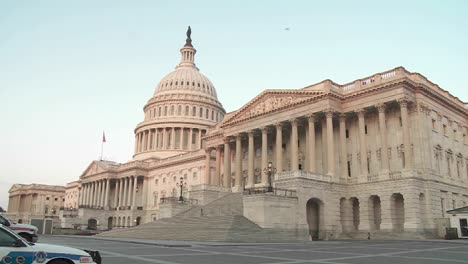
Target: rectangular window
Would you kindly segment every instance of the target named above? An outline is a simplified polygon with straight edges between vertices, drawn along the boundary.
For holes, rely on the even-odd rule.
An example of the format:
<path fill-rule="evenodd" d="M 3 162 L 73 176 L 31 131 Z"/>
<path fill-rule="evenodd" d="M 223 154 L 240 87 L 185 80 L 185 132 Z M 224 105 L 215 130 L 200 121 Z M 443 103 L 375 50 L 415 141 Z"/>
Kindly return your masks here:
<path fill-rule="evenodd" d="M 261 155 L 261 147 L 260 149 L 259 147 L 255 149 L 255 155 L 256 157 L 260 157 Z"/>
<path fill-rule="evenodd" d="M 367 172 L 370 173 L 370 158 L 367 158 Z"/>
<path fill-rule="evenodd" d="M 345 132 L 346 134 L 346 138 L 349 138 L 349 131 L 347 128 Z"/>
<path fill-rule="evenodd" d="M 347 165 L 348 177 L 351 177 L 351 162 L 349 161 L 347 161 Z"/>
<path fill-rule="evenodd" d="M 443 134 L 446 135 L 447 135 L 447 127 L 444 123 L 443 128 Z"/>
<path fill-rule="evenodd" d="M 197 173 L 195 172 L 194 171 L 192 176 L 193 180 L 196 180 L 197 178 Z"/>
<path fill-rule="evenodd" d="M 442 217 L 445 217 L 445 209 L 444 202 L 444 198 L 441 198 L 441 207 Z"/>
<path fill-rule="evenodd" d="M 456 207 L 456 201 L 454 200 L 452 200 L 452 209 L 455 209 Z"/>
<path fill-rule="evenodd" d="M 402 126 L 402 119 L 403 118 L 399 117 L 399 124 L 401 128 Z"/>
<path fill-rule="evenodd" d="M 365 125 L 364 129 L 365 127 L 365 134 L 369 134 L 368 133 L 367 125 Z"/>
<path fill-rule="evenodd" d="M 435 130 L 436 130 L 436 120 L 434 119 L 432 119 L 432 129 Z"/>
<path fill-rule="evenodd" d="M 447 172 L 450 177 L 451 175 L 450 160 L 450 158 L 447 158 Z"/>

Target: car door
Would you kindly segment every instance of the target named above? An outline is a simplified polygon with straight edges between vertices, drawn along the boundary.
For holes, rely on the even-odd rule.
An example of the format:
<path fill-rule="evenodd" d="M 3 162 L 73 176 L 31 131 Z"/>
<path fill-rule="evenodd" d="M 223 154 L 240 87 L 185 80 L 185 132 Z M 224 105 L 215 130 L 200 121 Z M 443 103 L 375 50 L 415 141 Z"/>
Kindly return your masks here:
<path fill-rule="evenodd" d="M 3 227 L 0 227 L 0 263 L 11 264 L 29 264 L 33 263 L 34 257 L 34 253 L 30 251 L 30 249 L 28 245 L 14 234 L 7 230 Z"/>

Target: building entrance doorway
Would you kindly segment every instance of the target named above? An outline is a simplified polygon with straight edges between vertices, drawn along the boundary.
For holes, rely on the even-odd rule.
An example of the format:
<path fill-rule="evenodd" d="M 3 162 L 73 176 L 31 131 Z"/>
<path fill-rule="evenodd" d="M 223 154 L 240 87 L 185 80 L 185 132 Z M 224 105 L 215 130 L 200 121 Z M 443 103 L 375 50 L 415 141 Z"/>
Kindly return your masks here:
<path fill-rule="evenodd" d="M 319 240 L 320 238 L 320 227 L 321 217 L 322 203 L 319 199 L 313 198 L 309 199 L 306 205 L 306 209 L 307 221 L 309 228 L 309 234 L 312 240 Z"/>
<path fill-rule="evenodd" d="M 461 236 L 468 236 L 468 223 L 467 219 L 459 219 L 460 225 Z"/>

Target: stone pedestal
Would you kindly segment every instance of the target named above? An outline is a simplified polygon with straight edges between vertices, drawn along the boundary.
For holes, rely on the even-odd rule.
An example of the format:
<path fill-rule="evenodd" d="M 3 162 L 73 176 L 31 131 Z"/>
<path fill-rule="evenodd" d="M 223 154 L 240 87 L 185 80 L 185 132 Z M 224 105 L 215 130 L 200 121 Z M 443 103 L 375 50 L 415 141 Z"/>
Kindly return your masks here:
<path fill-rule="evenodd" d="M 190 199 L 194 199 L 198 200 L 198 204 L 196 205 L 205 205 L 213 201 L 214 200 L 224 196 L 231 192 L 226 192 L 226 188 L 224 188 L 221 186 L 211 185 L 205 184 L 202 184 L 198 185 L 194 185 L 189 192 Z"/>
<path fill-rule="evenodd" d="M 251 195 L 244 195 L 243 200 L 244 205 L 243 212 L 244 216 L 257 224 L 263 228 L 272 228 L 286 230 L 296 229 L 297 225 L 297 221 L 296 217 L 297 213 L 298 201 L 297 197 L 291 197 L 275 196 L 270 193 L 263 193 L 265 194 Z"/>
<path fill-rule="evenodd" d="M 191 208 L 192 206 L 191 204 L 173 203 L 166 203 L 164 204 L 160 204 L 160 208 L 159 215 L 160 219 L 167 218 L 169 218 L 182 212 L 187 210 Z"/>

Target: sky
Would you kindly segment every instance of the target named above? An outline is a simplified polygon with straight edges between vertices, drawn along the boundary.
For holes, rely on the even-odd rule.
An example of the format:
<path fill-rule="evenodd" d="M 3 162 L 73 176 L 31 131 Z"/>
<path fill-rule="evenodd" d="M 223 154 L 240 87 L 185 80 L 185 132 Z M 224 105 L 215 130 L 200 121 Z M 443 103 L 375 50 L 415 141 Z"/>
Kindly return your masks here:
<path fill-rule="evenodd" d="M 464 102 L 468 100 L 468 1 L 459 0 L 433 1 L 344 1 L 241 1 L 115 1 L 60 1 L 12 1 L 0 0 L 0 206 L 6 208 L 8 203 L 8 191 L 13 183 L 38 183 L 63 185 L 78 178 L 91 161 L 100 157 L 102 133 L 105 129 L 107 141 L 104 146 L 104 159 L 125 162 L 131 160 L 134 147 L 134 127 L 144 119 L 143 106 L 150 99 L 159 80 L 174 69 L 180 60 L 179 49 L 184 45 L 187 26 L 191 25 L 193 44 L 197 50 L 196 65 L 215 85 L 219 99 L 228 112 L 239 108 L 265 89 L 284 88 L 299 88 L 328 79 L 342 84 L 399 66 L 422 74 Z"/>

